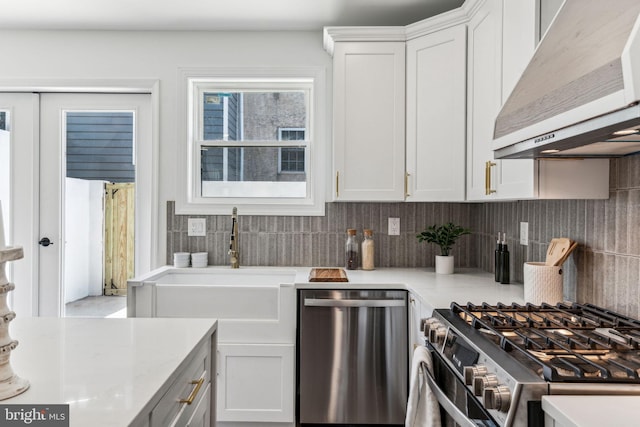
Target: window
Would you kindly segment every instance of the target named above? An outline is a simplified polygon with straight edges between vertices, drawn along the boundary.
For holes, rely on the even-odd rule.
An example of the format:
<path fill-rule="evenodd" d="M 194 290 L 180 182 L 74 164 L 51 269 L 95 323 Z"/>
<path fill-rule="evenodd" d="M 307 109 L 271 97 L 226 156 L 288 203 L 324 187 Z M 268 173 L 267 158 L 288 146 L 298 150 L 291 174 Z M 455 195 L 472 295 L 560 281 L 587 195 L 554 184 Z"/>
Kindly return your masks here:
<path fill-rule="evenodd" d="M 305 148 L 293 147 L 280 148 L 279 167 L 280 173 L 304 173 L 305 169 Z M 279 141 L 305 141 L 305 129 L 301 128 L 294 128 L 290 129 L 286 128 L 281 128 L 279 131 Z"/>
<path fill-rule="evenodd" d="M 241 212 L 256 214 L 276 214 L 280 213 L 313 215 L 324 214 L 321 167 L 324 153 L 314 136 L 324 134 L 315 129 L 316 88 L 319 83 L 319 72 L 306 70 L 299 75 L 293 70 L 287 72 L 268 70 L 262 77 L 257 70 L 244 77 L 212 76 L 199 78 L 186 76 L 189 111 L 187 124 L 189 169 L 188 198 L 179 212 L 186 213 L 228 213 L 231 206 L 242 205 Z"/>

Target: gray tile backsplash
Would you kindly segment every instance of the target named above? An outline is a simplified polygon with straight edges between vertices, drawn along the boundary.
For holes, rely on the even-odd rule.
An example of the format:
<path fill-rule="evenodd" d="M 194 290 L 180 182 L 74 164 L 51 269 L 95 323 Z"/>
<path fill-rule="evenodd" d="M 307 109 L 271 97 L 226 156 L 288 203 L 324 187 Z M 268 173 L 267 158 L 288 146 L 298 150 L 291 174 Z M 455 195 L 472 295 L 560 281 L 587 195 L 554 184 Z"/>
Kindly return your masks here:
<path fill-rule="evenodd" d="M 511 256 L 511 281 L 523 282 L 523 263 L 527 261 L 544 261 L 547 246 L 552 237 L 568 237 L 580 243 L 577 249 L 564 265 L 565 297 L 580 302 L 592 302 L 634 317 L 640 316 L 640 155 L 611 160 L 610 195 L 609 200 L 534 200 L 484 203 L 328 203 L 325 217 L 243 216 L 239 211 L 241 265 L 296 266 L 338 266 L 343 264 L 343 251 L 347 228 L 357 228 L 360 240 L 363 228 L 373 228 L 376 248 L 375 263 L 382 267 L 433 267 L 436 248 L 432 245 L 418 242 L 415 235 L 429 225 L 451 221 L 472 228 L 474 235 L 462 237 L 454 250 L 457 267 L 476 267 L 493 272 L 493 254 L 497 232 L 506 232 Z M 174 201 L 167 204 L 167 262 L 172 263 L 172 253 L 179 251 L 208 251 L 211 265 L 226 265 L 231 216 L 207 216 L 207 237 L 187 237 L 187 216 L 174 215 Z M 400 217 L 401 236 L 387 236 L 387 217 Z M 529 246 L 519 245 L 519 222 L 529 222 Z"/>
<path fill-rule="evenodd" d="M 243 216 L 239 209 L 239 224 L 241 265 L 292 266 L 339 266 L 344 264 L 344 248 L 347 228 L 357 228 L 359 240 L 363 238 L 363 229 L 370 228 L 374 231 L 375 253 L 375 265 L 382 267 L 431 267 L 434 263 L 435 246 L 424 243 L 419 243 L 415 236 L 429 225 L 452 221 L 464 226 L 472 227 L 475 207 L 471 204 L 451 203 L 327 203 L 325 217 L 253 216 Z M 209 253 L 209 264 L 227 265 L 231 222 L 231 216 L 207 216 L 207 237 L 187 237 L 187 215 L 174 215 L 174 201 L 167 204 L 167 263 L 172 263 L 172 252 L 188 252 L 205 251 Z M 456 265 L 462 267 L 477 267 L 474 236 L 462 236 L 455 247 Z M 401 236 L 387 236 L 388 217 L 400 217 Z"/>
<path fill-rule="evenodd" d="M 579 246 L 564 265 L 564 290 L 565 298 L 581 302 L 591 302 L 633 317 L 640 317 L 640 154 L 611 160 L 610 195 L 609 200 L 551 200 L 486 203 L 475 205 L 474 215 L 476 219 L 473 225 L 479 249 L 477 263 L 479 268 L 489 271 L 493 271 L 493 259 L 491 253 L 495 244 L 495 236 L 498 231 L 506 231 L 511 255 L 511 278 L 519 282 L 523 280 L 523 263 L 527 261 L 544 261 L 547 246 L 552 237 L 568 237 L 578 242 Z M 522 220 L 529 223 L 529 246 L 519 246 L 519 224 Z"/>

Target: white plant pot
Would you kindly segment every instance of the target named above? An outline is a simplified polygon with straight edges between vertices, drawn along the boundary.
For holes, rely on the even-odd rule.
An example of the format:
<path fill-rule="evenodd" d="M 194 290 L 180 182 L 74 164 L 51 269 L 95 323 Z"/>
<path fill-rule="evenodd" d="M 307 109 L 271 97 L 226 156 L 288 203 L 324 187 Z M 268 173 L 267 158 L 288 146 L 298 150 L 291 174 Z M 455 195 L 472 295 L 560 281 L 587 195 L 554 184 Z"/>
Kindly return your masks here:
<path fill-rule="evenodd" d="M 435 272 L 438 274 L 453 274 L 454 270 L 454 256 L 448 255 L 450 256 L 444 256 L 436 255 L 435 266 Z"/>

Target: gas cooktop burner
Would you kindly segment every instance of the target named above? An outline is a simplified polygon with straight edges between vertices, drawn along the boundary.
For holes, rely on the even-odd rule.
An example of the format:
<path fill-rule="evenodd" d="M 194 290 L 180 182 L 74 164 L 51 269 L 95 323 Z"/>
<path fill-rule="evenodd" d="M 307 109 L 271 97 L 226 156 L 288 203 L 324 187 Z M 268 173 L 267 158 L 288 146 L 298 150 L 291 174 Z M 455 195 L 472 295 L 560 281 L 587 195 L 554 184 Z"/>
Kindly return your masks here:
<path fill-rule="evenodd" d="M 484 336 L 504 350 L 534 369 L 547 381 L 623 382 L 640 383 L 640 321 L 588 304 L 526 305 L 511 304 L 481 305 L 452 303 L 450 310 L 473 328 L 485 332 Z"/>

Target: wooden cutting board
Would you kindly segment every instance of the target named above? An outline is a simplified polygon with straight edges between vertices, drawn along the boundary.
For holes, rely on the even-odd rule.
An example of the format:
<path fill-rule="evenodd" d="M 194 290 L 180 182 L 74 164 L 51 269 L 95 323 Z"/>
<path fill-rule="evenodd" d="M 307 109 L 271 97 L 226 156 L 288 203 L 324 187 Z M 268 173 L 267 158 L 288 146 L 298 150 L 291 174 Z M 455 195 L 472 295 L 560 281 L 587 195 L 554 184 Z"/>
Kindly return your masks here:
<path fill-rule="evenodd" d="M 309 277 L 309 282 L 349 282 L 345 271 L 341 268 L 312 268 Z"/>

